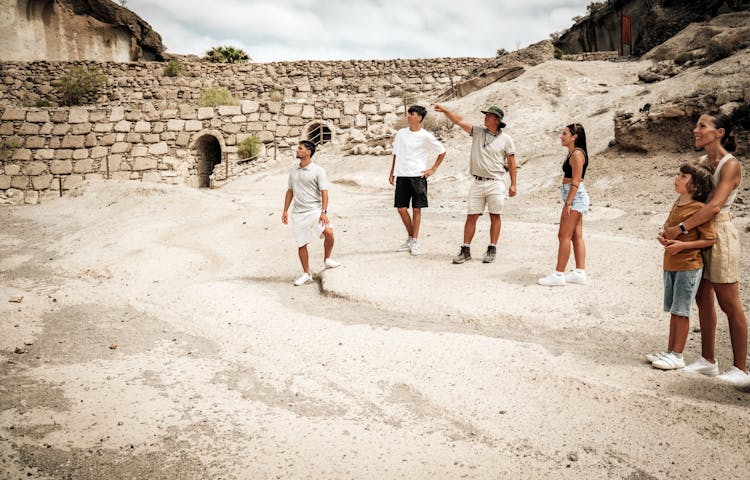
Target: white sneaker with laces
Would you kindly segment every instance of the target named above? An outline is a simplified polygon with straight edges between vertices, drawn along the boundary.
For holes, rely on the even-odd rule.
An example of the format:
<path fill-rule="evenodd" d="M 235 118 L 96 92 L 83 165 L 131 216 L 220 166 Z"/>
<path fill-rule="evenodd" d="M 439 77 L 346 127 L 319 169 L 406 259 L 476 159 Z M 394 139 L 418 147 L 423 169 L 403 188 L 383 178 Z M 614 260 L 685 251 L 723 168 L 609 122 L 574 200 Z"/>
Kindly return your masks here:
<path fill-rule="evenodd" d="M 330 258 L 326 258 L 328 259 L 325 259 L 324 264 L 326 268 L 336 268 L 338 267 L 342 264 Z"/>
<path fill-rule="evenodd" d="M 413 240 L 410 236 L 402 245 L 398 247 L 397 251 L 399 252 L 403 252 L 410 251 Z"/>
<path fill-rule="evenodd" d="M 697 373 L 708 376 L 714 376 L 718 375 L 719 371 L 718 361 L 717 360 L 713 363 L 708 362 L 705 358 L 701 356 L 697 359 L 691 363 L 686 366 L 684 370 L 693 373 Z"/>
<path fill-rule="evenodd" d="M 733 366 L 728 370 L 716 378 L 723 382 L 738 385 L 742 384 L 750 379 L 750 375 L 746 372 L 741 370 L 735 366 Z"/>
<path fill-rule="evenodd" d="M 295 287 L 296 286 L 300 286 L 309 283 L 313 281 L 313 276 L 309 273 L 306 272 L 298 278 L 293 282 Z"/>
<path fill-rule="evenodd" d="M 587 284 L 587 276 L 585 271 L 581 272 L 577 271 L 576 269 L 565 274 L 565 279 L 566 283 L 585 285 Z"/>
<path fill-rule="evenodd" d="M 664 352 L 659 352 L 652 354 L 646 354 L 645 356 L 646 360 L 650 363 L 652 363 L 656 360 L 669 353 L 671 353 L 667 351 L 662 351 Z"/>
<path fill-rule="evenodd" d="M 750 375 L 746 380 L 738 382 L 735 385 L 738 390 L 743 392 L 750 393 Z"/>
<path fill-rule="evenodd" d="M 419 255 L 419 244 L 417 240 L 413 240 L 411 243 L 410 250 L 409 249 L 411 256 L 415 256 Z"/>
<path fill-rule="evenodd" d="M 545 277 L 538 279 L 538 284 L 544 286 L 564 286 L 566 282 L 565 275 L 559 272 L 553 271 Z"/>
<path fill-rule="evenodd" d="M 680 369 L 685 367 L 684 359 L 680 355 L 680 357 L 673 353 L 668 353 L 658 358 L 652 362 L 652 367 L 662 370 L 671 370 Z"/>

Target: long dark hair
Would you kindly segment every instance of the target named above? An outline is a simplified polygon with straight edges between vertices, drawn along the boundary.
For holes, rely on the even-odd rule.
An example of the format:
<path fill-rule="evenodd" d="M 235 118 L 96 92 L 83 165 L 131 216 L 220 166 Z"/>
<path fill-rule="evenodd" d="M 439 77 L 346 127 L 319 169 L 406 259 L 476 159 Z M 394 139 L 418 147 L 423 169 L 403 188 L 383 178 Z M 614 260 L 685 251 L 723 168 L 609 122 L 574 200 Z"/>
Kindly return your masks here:
<path fill-rule="evenodd" d="M 736 142 L 732 133 L 732 121 L 730 117 L 722 113 L 714 111 L 714 112 L 705 113 L 713 119 L 713 126 L 717 129 L 723 128 L 725 132 L 721 140 L 721 144 L 727 151 L 732 152 L 736 150 Z"/>
<path fill-rule="evenodd" d="M 566 126 L 566 127 L 572 135 L 578 135 L 574 142 L 574 146 L 583 150 L 587 157 L 587 149 L 586 134 L 583 126 L 579 123 L 573 123 Z"/>

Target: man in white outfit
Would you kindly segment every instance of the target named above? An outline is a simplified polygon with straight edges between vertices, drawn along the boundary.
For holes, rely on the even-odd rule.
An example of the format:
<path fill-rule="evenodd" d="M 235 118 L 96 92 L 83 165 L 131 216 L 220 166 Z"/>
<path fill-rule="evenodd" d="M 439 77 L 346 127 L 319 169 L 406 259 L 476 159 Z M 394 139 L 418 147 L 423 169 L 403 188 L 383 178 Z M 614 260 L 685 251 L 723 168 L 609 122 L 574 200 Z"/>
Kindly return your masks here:
<path fill-rule="evenodd" d="M 282 218 L 283 225 L 288 223 L 288 210 L 293 200 L 292 219 L 294 236 L 298 247 L 298 254 L 303 270 L 303 274 L 293 282 L 296 287 L 313 281 L 313 276 L 309 264 L 307 244 L 311 242 L 314 236 L 324 238 L 324 264 L 326 268 L 334 268 L 341 265 L 330 257 L 334 244 L 333 230 L 327 215 L 329 182 L 323 168 L 310 160 L 316 149 L 315 143 L 307 141 L 301 141 L 297 148 L 296 156 L 300 164 L 290 171 Z"/>
<path fill-rule="evenodd" d="M 421 221 L 421 209 L 428 207 L 427 190 L 427 178 L 433 174 L 441 163 L 445 156 L 446 148 L 436 140 L 433 134 L 420 126 L 427 112 L 425 108 L 418 105 L 409 107 L 407 117 L 408 127 L 399 130 L 396 135 L 393 148 L 394 152 L 392 166 L 389 176 L 389 183 L 396 186 L 394 204 L 405 227 L 407 234 L 407 239 L 396 251 L 408 251 L 413 255 L 419 255 L 419 247 L 418 238 Z M 427 168 L 429 160 L 435 158 L 432 168 Z M 411 202 L 412 214 L 410 217 L 408 209 Z"/>

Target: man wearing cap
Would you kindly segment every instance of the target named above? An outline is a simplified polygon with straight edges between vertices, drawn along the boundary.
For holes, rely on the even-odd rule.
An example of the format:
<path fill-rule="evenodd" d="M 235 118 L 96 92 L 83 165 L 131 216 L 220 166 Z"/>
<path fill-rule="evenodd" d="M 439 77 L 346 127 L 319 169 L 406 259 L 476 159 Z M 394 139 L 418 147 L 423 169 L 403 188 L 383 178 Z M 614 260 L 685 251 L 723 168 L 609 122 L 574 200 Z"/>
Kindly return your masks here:
<path fill-rule="evenodd" d="M 501 216 L 506 195 L 512 197 L 516 195 L 516 171 L 515 148 L 510 136 L 501 131 L 506 125 L 503 121 L 504 113 L 499 107 L 493 106 L 481 111 L 484 115 L 484 126 L 476 126 L 441 105 L 435 104 L 435 111 L 444 113 L 451 122 L 458 125 L 472 137 L 472 145 L 470 159 L 470 173 L 473 178 L 468 197 L 467 217 L 465 222 L 463 243 L 459 253 L 453 260 L 453 264 L 461 264 L 471 259 L 470 245 L 475 232 L 477 219 L 487 209 L 490 215 L 490 243 L 483 258 L 483 263 L 492 263 L 496 256 L 496 248 L 501 228 Z"/>

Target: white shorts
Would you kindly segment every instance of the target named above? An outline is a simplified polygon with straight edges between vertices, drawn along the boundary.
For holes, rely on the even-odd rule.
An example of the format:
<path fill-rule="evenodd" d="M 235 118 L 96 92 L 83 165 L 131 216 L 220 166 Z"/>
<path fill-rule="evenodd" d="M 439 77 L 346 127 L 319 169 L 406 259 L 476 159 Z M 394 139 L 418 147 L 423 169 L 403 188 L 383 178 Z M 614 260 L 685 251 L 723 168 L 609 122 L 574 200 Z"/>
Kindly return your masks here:
<path fill-rule="evenodd" d="M 486 206 L 490 214 L 502 214 L 505 199 L 507 195 L 507 189 L 504 180 L 482 180 L 474 179 L 469 190 L 467 215 L 483 214 Z"/>
<path fill-rule="evenodd" d="M 324 238 L 323 232 L 325 228 L 332 228 L 330 223 L 325 227 L 319 223 L 321 212 L 320 208 L 311 211 L 302 213 L 292 213 L 292 223 L 294 236 L 298 247 L 302 247 L 310 243 L 314 237 Z"/>

